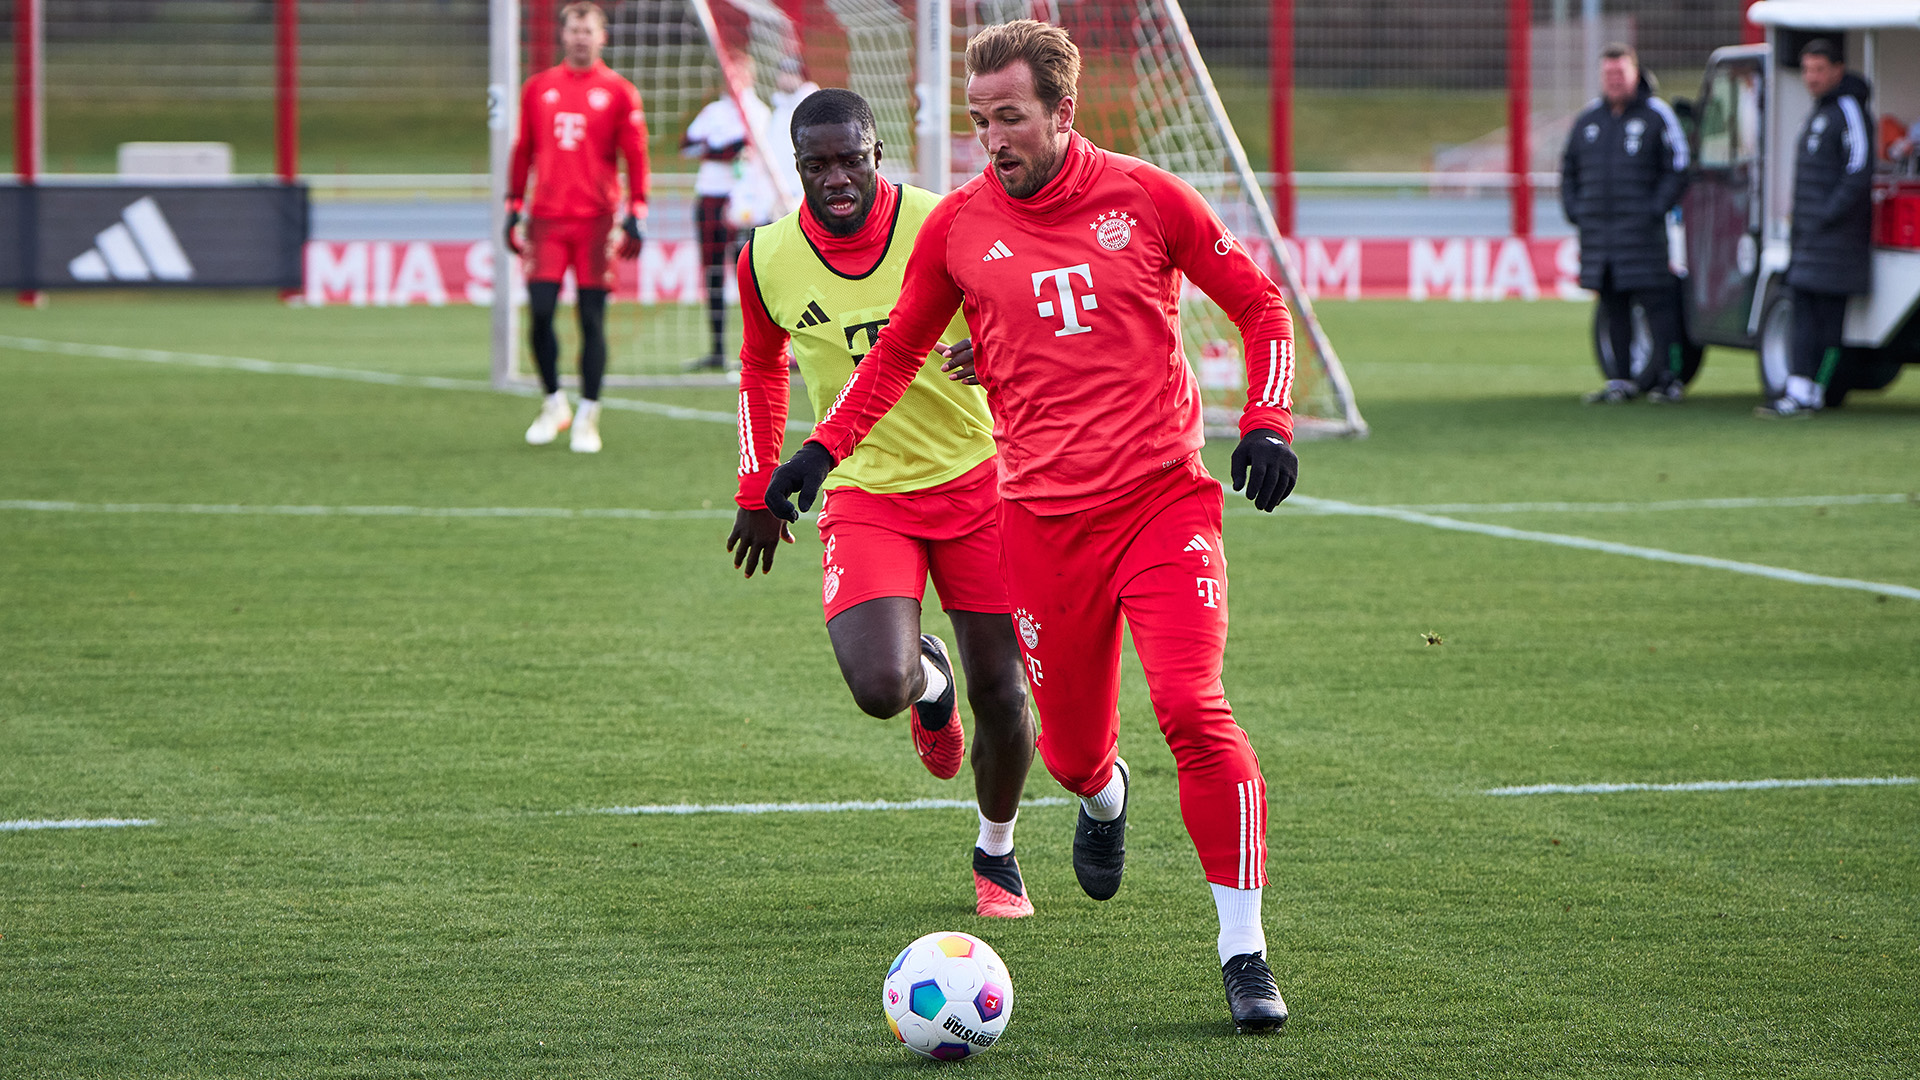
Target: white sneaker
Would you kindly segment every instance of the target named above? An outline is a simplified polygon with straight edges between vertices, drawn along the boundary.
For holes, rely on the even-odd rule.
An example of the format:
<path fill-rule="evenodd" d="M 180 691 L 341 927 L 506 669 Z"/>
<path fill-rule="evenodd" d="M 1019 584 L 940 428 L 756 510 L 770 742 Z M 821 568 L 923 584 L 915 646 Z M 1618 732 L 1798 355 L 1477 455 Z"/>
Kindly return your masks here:
<path fill-rule="evenodd" d="M 540 414 L 526 432 L 525 439 L 528 444 L 538 446 L 550 445 L 560 432 L 567 430 L 574 419 L 564 391 L 557 391 L 544 398 Z"/>
<path fill-rule="evenodd" d="M 582 401 L 572 425 L 570 447 L 573 452 L 584 453 L 597 453 L 603 448 L 597 422 L 601 404 L 597 401 Z"/>

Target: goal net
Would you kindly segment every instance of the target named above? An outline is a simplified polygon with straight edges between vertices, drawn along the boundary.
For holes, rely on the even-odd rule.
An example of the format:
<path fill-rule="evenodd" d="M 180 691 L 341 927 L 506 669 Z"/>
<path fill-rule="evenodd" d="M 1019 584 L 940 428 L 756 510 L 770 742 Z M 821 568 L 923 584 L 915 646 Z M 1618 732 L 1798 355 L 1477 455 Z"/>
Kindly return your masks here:
<path fill-rule="evenodd" d="M 615 367 L 640 372 L 674 371 L 704 333 L 705 317 L 692 291 L 660 288 L 687 278 L 687 249 L 668 246 L 691 234 L 689 164 L 677 157 L 679 135 L 699 109 L 722 93 L 774 103 L 796 71 L 819 86 L 848 86 L 871 101 L 885 149 L 882 171 L 887 177 L 946 192 L 986 167 L 963 104 L 965 42 L 986 25 L 1034 17 L 1066 28 L 1081 50 L 1083 65 L 1076 128 L 1103 147 L 1149 160 L 1194 185 L 1261 266 L 1281 284 L 1294 318 L 1296 369 L 1293 404 L 1298 437 L 1365 434 L 1366 428 L 1335 352 L 1300 285 L 1295 257 L 1282 238 L 1177 0 L 626 0 L 604 4 L 611 18 L 608 62 L 637 83 L 646 105 L 655 178 L 651 249 L 634 291 L 615 298 L 640 300 L 635 325 L 611 329 L 632 339 L 615 353 Z M 1231 436 L 1246 394 L 1240 335 L 1224 313 L 1189 283 L 1180 300 L 1186 352 L 1204 390 L 1210 436 Z M 742 173 L 776 160 L 785 132 L 762 131 Z M 730 326 L 728 343 L 737 355 L 738 330 Z"/>

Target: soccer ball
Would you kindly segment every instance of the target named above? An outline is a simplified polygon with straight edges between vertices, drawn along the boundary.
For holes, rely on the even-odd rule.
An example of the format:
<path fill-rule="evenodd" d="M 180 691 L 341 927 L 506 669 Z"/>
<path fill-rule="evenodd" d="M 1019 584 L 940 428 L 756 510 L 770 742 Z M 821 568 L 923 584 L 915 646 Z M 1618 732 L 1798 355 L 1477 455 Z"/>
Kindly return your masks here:
<path fill-rule="evenodd" d="M 1009 973 L 997 953 L 981 939 L 962 932 L 936 932 L 917 939 L 900 952 L 891 965 L 883 985 L 883 1010 L 892 1033 L 913 1052 L 939 1060 L 954 1060 L 983 1052 L 998 1040 L 1010 1020 L 1013 996 Z"/>

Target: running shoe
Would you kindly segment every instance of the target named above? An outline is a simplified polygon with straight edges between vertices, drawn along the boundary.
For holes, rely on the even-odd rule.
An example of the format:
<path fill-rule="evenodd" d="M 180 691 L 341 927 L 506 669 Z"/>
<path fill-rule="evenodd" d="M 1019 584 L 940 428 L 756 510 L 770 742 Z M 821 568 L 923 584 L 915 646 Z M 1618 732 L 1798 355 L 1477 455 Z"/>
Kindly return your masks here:
<path fill-rule="evenodd" d="M 1034 914 L 1034 907 L 1026 894 L 1019 866 L 1012 851 L 1004 856 L 989 856 L 977 846 L 973 852 L 973 874 L 977 898 L 976 913 L 982 917 L 1020 918 Z"/>
<path fill-rule="evenodd" d="M 552 443 L 561 431 L 566 431 L 571 426 L 573 417 L 563 390 L 544 397 L 539 415 L 525 433 L 526 442 L 531 445 L 542 446 Z"/>
<path fill-rule="evenodd" d="M 579 453 L 598 453 L 602 448 L 602 442 L 598 429 L 598 418 L 600 411 L 599 401 L 583 401 L 574 419 L 571 431 L 570 450 Z"/>
<path fill-rule="evenodd" d="M 1222 966 L 1223 982 L 1230 1012 L 1238 1033 L 1279 1029 L 1288 1020 L 1288 1012 L 1269 966 L 1260 953 L 1244 953 L 1233 956 Z"/>
<path fill-rule="evenodd" d="M 957 708 L 957 692 L 953 669 L 944 642 L 934 634 L 922 634 L 921 652 L 946 678 L 947 688 L 934 702 L 914 702 L 911 708 L 910 728 L 915 749 L 928 770 L 937 778 L 950 779 L 957 775 L 964 760 L 964 731 Z"/>
<path fill-rule="evenodd" d="M 1116 894 L 1124 871 L 1125 857 L 1126 800 L 1130 798 L 1130 774 L 1124 761 L 1116 757 L 1113 768 L 1120 774 L 1125 794 L 1120 815 L 1111 821 L 1099 821 L 1090 816 L 1084 806 L 1080 808 L 1072 845 L 1072 863 L 1078 880 L 1086 894 L 1094 900 L 1104 901 Z"/>
<path fill-rule="evenodd" d="M 1597 390 L 1583 396 L 1582 401 L 1587 404 L 1616 404 L 1630 402 L 1635 394 L 1630 384 L 1624 385 L 1611 382 Z"/>

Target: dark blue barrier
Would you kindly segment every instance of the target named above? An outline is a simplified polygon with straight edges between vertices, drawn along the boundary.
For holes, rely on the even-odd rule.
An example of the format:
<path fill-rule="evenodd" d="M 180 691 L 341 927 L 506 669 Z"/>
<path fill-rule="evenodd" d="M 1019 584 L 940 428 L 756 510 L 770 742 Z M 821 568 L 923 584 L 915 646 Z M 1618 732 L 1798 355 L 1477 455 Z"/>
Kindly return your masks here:
<path fill-rule="evenodd" d="M 0 183 L 0 289 L 29 289 L 109 287 L 301 288 L 303 251 L 309 230 L 309 190 L 304 186 L 272 183 L 168 185 L 103 183 L 21 185 Z"/>

